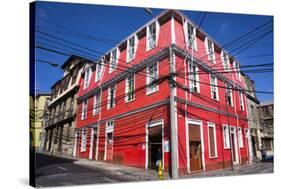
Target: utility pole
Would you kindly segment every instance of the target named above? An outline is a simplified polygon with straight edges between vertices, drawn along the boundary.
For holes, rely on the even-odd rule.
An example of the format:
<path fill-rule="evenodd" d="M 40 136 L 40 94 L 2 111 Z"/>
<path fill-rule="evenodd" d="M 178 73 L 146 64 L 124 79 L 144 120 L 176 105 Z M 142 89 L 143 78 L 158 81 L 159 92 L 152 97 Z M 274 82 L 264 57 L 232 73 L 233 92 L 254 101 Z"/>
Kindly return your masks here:
<path fill-rule="evenodd" d="M 172 179 L 177 179 L 178 177 L 178 152 L 177 154 L 178 146 L 178 141 L 177 132 L 175 114 L 176 116 L 175 103 L 175 84 L 174 77 L 175 71 L 174 54 L 172 48 L 172 47 L 169 48 L 170 60 L 170 78 L 169 82 L 170 86 L 170 117 L 171 137 L 171 153 L 172 175 Z"/>
<path fill-rule="evenodd" d="M 234 171 L 233 162 L 233 148 L 232 143 L 231 130 L 229 120 L 228 104 L 228 98 L 229 92 L 227 87 L 226 91 L 227 89 L 227 93 L 225 93 L 226 110 L 227 116 L 227 121 L 228 131 L 230 146 L 230 156 L 231 166 L 231 170 Z"/>

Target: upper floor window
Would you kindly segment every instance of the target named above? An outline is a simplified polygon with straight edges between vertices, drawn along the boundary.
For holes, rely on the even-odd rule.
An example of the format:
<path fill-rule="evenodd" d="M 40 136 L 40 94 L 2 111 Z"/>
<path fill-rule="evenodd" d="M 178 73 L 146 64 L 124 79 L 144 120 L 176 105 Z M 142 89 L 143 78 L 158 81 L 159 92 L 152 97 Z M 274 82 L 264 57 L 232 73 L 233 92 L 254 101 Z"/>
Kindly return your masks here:
<path fill-rule="evenodd" d="M 221 56 L 224 69 L 228 71 L 229 69 L 229 56 L 223 51 L 222 50 Z"/>
<path fill-rule="evenodd" d="M 186 21 L 185 24 L 186 22 L 184 29 L 185 29 L 185 33 L 187 34 L 185 34 L 187 41 L 188 46 L 195 50 L 197 50 L 196 34 L 196 29 L 193 25 Z"/>
<path fill-rule="evenodd" d="M 127 60 L 126 58 L 127 62 L 128 62 L 134 59 L 135 58 L 137 43 L 137 36 L 136 35 L 132 36 L 132 37 L 128 39 L 127 44 Z"/>
<path fill-rule="evenodd" d="M 134 96 L 135 84 L 135 80 L 134 75 L 131 75 L 127 77 L 126 80 L 125 95 L 125 102 L 128 102 L 134 100 Z"/>
<path fill-rule="evenodd" d="M 104 68 L 104 60 L 103 59 L 99 60 L 96 64 L 96 75 L 95 82 L 99 81 L 101 79 Z"/>
<path fill-rule="evenodd" d="M 83 88 L 86 89 L 89 85 L 92 73 L 91 68 L 89 68 L 85 71 L 84 84 Z"/>
<path fill-rule="evenodd" d="M 147 26 L 147 45 L 146 49 L 147 51 L 155 47 L 156 47 L 157 43 L 157 41 L 159 30 L 159 25 L 158 21 L 156 21 Z"/>
<path fill-rule="evenodd" d="M 216 128 L 214 123 L 208 123 L 208 130 L 209 142 L 208 140 L 209 148 L 209 156 L 210 158 L 214 158 L 217 157 L 217 148 L 216 133 Z"/>
<path fill-rule="evenodd" d="M 188 76 L 189 74 L 190 91 L 193 92 L 198 92 L 198 93 L 200 92 L 199 79 L 198 66 L 193 63 L 190 63 L 189 61 L 189 71 Z"/>
<path fill-rule="evenodd" d="M 243 93 L 241 92 L 239 92 L 239 96 L 240 108 L 241 111 L 244 111 L 244 106 Z"/>
<path fill-rule="evenodd" d="M 205 40 L 205 45 L 208 58 L 208 60 L 209 60 L 213 63 L 215 63 L 215 56 L 214 43 L 206 37 Z"/>
<path fill-rule="evenodd" d="M 111 73 L 116 70 L 118 61 L 119 53 L 118 47 L 116 48 L 111 52 L 110 59 L 109 73 Z"/>
<path fill-rule="evenodd" d="M 240 71 L 239 64 L 238 64 L 234 61 L 233 60 L 233 65 L 236 75 L 236 79 L 237 77 L 238 81 L 241 81 L 241 76 Z"/>
<path fill-rule="evenodd" d="M 110 109 L 114 107 L 115 105 L 115 101 L 116 89 L 116 85 L 114 85 L 108 88 L 108 100 L 107 109 Z"/>
<path fill-rule="evenodd" d="M 147 74 L 146 81 L 147 86 L 146 90 L 146 94 L 150 94 L 154 92 L 158 91 L 158 85 L 156 81 L 158 78 L 158 62 L 157 62 L 153 64 L 152 64 L 148 66 L 147 66 L 146 70 Z"/>
<path fill-rule="evenodd" d="M 213 74 L 210 75 L 210 79 L 211 95 L 212 99 L 217 100 L 219 100 L 219 97 L 217 83 L 217 79 L 215 75 Z"/>
<path fill-rule="evenodd" d="M 228 105 L 233 106 L 233 101 L 232 86 L 230 84 L 226 84 L 226 93 L 227 103 Z"/>
<path fill-rule="evenodd" d="M 94 99 L 93 110 L 93 114 L 95 115 L 99 113 L 101 109 L 101 93 L 96 93 L 98 94 L 94 95 Z"/>
<path fill-rule="evenodd" d="M 84 101 L 83 101 L 82 105 L 82 109 L 81 120 L 82 120 L 86 119 L 87 115 L 87 100 L 86 100 Z"/>

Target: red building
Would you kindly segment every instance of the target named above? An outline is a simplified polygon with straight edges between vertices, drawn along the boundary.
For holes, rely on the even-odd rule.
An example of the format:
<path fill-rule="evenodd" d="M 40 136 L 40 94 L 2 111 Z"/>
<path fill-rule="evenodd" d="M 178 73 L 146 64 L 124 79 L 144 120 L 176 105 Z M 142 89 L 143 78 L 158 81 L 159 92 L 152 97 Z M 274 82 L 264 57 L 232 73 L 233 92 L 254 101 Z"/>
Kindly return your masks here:
<path fill-rule="evenodd" d="M 239 66 L 235 58 L 222 49 L 218 43 L 180 12 L 172 10 L 167 10 L 140 28 L 113 48 L 94 64 L 83 71 L 78 94 L 78 109 L 76 121 L 75 148 L 75 153 L 77 157 L 110 162 L 130 166 L 140 167 L 146 169 L 154 169 L 157 158 L 161 154 L 165 171 L 170 171 L 175 165 L 180 175 L 192 173 L 194 171 L 219 169 L 248 162 L 248 127 L 246 103 L 244 91 L 245 83 L 240 75 Z M 171 153 L 174 148 L 176 153 Z M 171 136 L 176 138 L 171 140 Z"/>

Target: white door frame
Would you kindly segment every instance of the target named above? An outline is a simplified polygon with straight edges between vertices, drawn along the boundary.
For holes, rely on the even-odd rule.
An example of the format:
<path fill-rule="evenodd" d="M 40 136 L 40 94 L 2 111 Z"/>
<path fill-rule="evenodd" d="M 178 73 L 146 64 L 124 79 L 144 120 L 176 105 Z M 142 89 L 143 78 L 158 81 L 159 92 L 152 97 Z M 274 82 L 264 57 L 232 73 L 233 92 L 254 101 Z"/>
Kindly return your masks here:
<path fill-rule="evenodd" d="M 149 141 L 148 134 L 148 128 L 149 128 L 161 125 L 162 135 L 162 158 L 163 164 L 162 168 L 164 171 L 165 160 L 164 153 L 165 155 L 164 150 L 164 121 L 162 118 L 161 120 L 151 121 L 146 124 L 146 136 L 145 141 L 146 141 L 145 158 L 145 169 L 148 170 L 148 163 L 149 159 L 148 154 L 148 139 Z"/>
<path fill-rule="evenodd" d="M 239 164 L 238 147 L 237 132 L 237 128 L 234 126 L 230 126 L 230 134 L 231 132 L 230 138 L 231 138 L 230 140 L 232 141 L 232 135 L 231 137 L 232 133 L 234 137 L 234 141 L 232 143 L 234 144 L 235 154 L 232 153 L 231 155 L 235 155 L 236 159 L 235 157 L 236 161 L 234 163 L 234 159 L 232 157 L 233 164 L 235 165 Z"/>
<path fill-rule="evenodd" d="M 74 137 L 74 141 L 73 154 L 74 157 L 77 157 L 77 153 L 76 155 L 77 151 L 77 144 L 78 136 L 78 132 L 75 132 Z"/>
<path fill-rule="evenodd" d="M 189 155 L 190 151 L 189 144 L 189 124 L 200 126 L 200 132 L 201 146 L 201 154 L 203 169 L 204 172 L 205 170 L 205 163 L 204 146 L 203 129 L 203 122 L 200 120 L 193 119 L 189 118 L 186 118 L 186 124 L 187 122 L 186 129 L 186 149 L 187 155 L 186 153 L 187 159 L 187 172 L 190 173 L 190 160 Z"/>

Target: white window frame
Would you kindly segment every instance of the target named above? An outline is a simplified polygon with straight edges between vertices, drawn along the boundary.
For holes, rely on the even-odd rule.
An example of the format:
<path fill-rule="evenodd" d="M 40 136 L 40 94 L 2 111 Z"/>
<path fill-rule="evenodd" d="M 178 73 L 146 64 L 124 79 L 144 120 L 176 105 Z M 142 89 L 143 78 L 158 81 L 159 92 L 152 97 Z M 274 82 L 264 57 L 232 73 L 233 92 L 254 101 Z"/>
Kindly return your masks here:
<path fill-rule="evenodd" d="M 93 115 L 98 115 L 96 114 L 100 113 L 101 109 L 101 92 L 100 92 L 94 95 L 94 97 L 93 102 L 94 100 L 93 107 Z M 99 104 L 98 102 L 99 99 Z"/>
<path fill-rule="evenodd" d="M 239 96 L 240 108 L 241 111 L 245 111 L 244 101 L 243 94 L 242 92 L 239 92 Z"/>
<path fill-rule="evenodd" d="M 84 82 L 83 89 L 89 88 L 88 87 L 90 83 L 90 81 L 92 74 L 91 68 L 89 68 L 85 71 L 84 78 Z"/>
<path fill-rule="evenodd" d="M 146 31 L 147 35 L 146 40 L 146 51 L 148 51 L 156 47 L 157 47 L 158 43 L 159 29 L 160 28 L 158 20 L 156 20 L 154 21 L 148 25 L 147 24 Z M 149 33 L 150 29 L 150 27 L 153 25 L 155 25 L 155 39 L 154 46 L 150 46 L 149 40 L 152 38 L 150 31 Z"/>
<path fill-rule="evenodd" d="M 197 65 L 193 63 L 193 67 L 195 67 L 195 73 L 196 71 L 195 75 L 189 74 L 193 72 L 192 70 L 194 69 L 191 67 L 191 63 L 189 61 L 188 66 L 188 72 L 189 82 L 190 90 L 192 93 L 193 91 L 194 93 L 194 88 L 196 85 L 197 91 L 195 91 L 195 92 L 200 93 L 200 83 L 198 71 L 198 65 Z M 195 78 L 195 79 L 193 78 L 194 76 Z M 195 81 L 195 85 L 194 84 Z"/>
<path fill-rule="evenodd" d="M 107 151 L 108 141 L 107 143 L 108 137 L 108 133 L 112 133 L 112 151 L 113 149 L 114 137 L 113 133 L 114 135 L 114 120 L 112 120 L 107 122 L 106 123 L 105 138 L 105 143 L 104 148 L 105 146 L 104 155 L 104 160 L 107 160 Z"/>
<path fill-rule="evenodd" d="M 218 88 L 217 85 L 218 86 L 217 82 L 217 78 L 215 74 L 210 74 L 210 84 L 211 98 L 214 100 L 219 101 L 219 93 Z M 216 94 L 216 99 L 213 98 L 213 90 L 215 90 Z M 213 75 L 215 79 L 215 83 L 213 84 L 212 84 L 211 80 L 212 82 L 212 77 Z M 214 85 L 216 86 L 212 86 Z"/>
<path fill-rule="evenodd" d="M 118 63 L 119 55 L 120 57 L 120 52 L 118 47 L 116 47 L 110 54 L 110 63 L 109 70 L 109 74 L 115 71 L 117 67 Z M 113 55 L 115 51 L 116 53 L 115 52 L 116 57 L 114 59 Z"/>
<path fill-rule="evenodd" d="M 83 129 L 81 133 L 81 141 L 80 152 L 85 152 L 87 147 L 87 129 Z"/>
<path fill-rule="evenodd" d="M 135 59 L 137 49 L 138 39 L 137 35 L 136 34 L 134 35 L 129 38 L 128 38 L 127 43 L 127 47 L 126 62 L 128 63 L 134 59 Z M 130 47 L 130 40 L 133 39 L 134 39 L 134 48 L 133 46 L 134 52 L 132 57 L 130 57 L 130 53 L 129 53 L 131 48 Z"/>
<path fill-rule="evenodd" d="M 221 59 L 223 66 L 224 70 L 229 71 L 230 64 L 229 60 L 229 56 L 225 51 L 221 51 Z M 223 57 L 226 57 L 226 61 L 225 63 L 225 58 Z"/>
<path fill-rule="evenodd" d="M 82 107 L 81 120 L 85 120 L 87 117 L 87 110 L 88 100 L 84 100 L 82 103 Z"/>
<path fill-rule="evenodd" d="M 223 139 L 224 143 L 224 149 L 230 149 L 230 136 L 229 131 L 230 127 L 227 125 L 223 125 L 223 137 L 224 141 Z M 226 131 L 225 129 L 226 127 Z"/>
<path fill-rule="evenodd" d="M 234 71 L 235 69 L 236 75 L 237 80 L 241 82 L 241 76 L 240 71 L 239 64 L 236 63 L 236 61 L 233 61 Z"/>
<path fill-rule="evenodd" d="M 197 45 L 196 32 L 196 28 L 193 24 L 189 23 L 186 19 L 184 26 L 185 40 L 188 46 L 194 50 L 197 51 Z M 190 45 L 190 40 L 192 39 L 189 39 L 190 34 L 189 33 L 188 27 L 189 25 L 193 27 L 193 33 L 194 35 L 192 36 L 194 39 L 192 43 L 192 45 Z"/>
<path fill-rule="evenodd" d="M 125 82 L 125 102 L 130 102 L 134 100 L 135 100 L 135 74 L 134 74 L 127 76 Z M 129 99 L 129 93 L 128 95 L 129 91 L 129 78 L 132 78 L 133 80 L 133 95 L 132 99 Z"/>
<path fill-rule="evenodd" d="M 116 93 L 116 84 L 113 85 L 108 88 L 108 99 L 107 108 L 108 110 L 114 108 L 115 106 L 116 99 L 115 101 Z M 111 97 L 110 92 L 111 94 L 111 89 L 114 88 L 113 99 L 113 103 L 112 107 L 110 107 Z"/>
<path fill-rule="evenodd" d="M 98 61 L 96 64 L 96 69 L 95 82 L 97 82 L 101 80 L 104 69 L 104 63 L 105 65 L 104 60 L 103 58 L 99 60 Z"/>
<path fill-rule="evenodd" d="M 208 59 L 211 63 L 216 64 L 215 51 L 214 46 L 214 42 L 210 40 L 210 39 L 206 37 L 205 40 L 205 47 Z M 211 49 L 212 49 L 210 52 L 209 45 L 209 41 L 211 44 Z"/>
<path fill-rule="evenodd" d="M 146 95 L 147 95 L 157 92 L 159 89 L 159 85 L 157 84 L 155 84 L 151 86 L 149 86 L 153 81 L 158 79 L 159 77 L 159 63 L 157 62 L 154 63 L 149 65 L 147 65 L 146 70 L 146 75 L 147 73 L 146 80 Z M 151 72 L 149 72 L 149 68 L 153 65 L 155 65 L 156 63 L 156 73 L 157 77 L 153 79 L 152 77 L 154 76 L 148 74 Z"/>
<path fill-rule="evenodd" d="M 208 142 L 209 154 L 209 158 L 216 158 L 218 157 L 217 148 L 217 144 L 216 131 L 216 127 L 215 123 L 209 122 L 208 123 Z M 210 151 L 210 138 L 209 127 L 213 127 L 213 132 L 214 132 L 213 134 L 214 138 L 215 152 L 215 156 L 212 157 Z"/>
<path fill-rule="evenodd" d="M 228 93 L 230 93 L 231 101 L 230 107 L 231 105 L 233 107 L 234 106 L 233 99 L 233 90 L 229 88 L 233 88 L 232 87 L 230 84 L 226 83 L 226 87 L 227 99 L 228 97 Z M 228 102 L 228 98 L 227 101 Z M 228 105 L 230 104 L 226 104 Z"/>
<path fill-rule="evenodd" d="M 243 131 L 241 127 L 238 127 L 238 142 L 239 148 L 243 148 L 244 147 L 243 136 Z"/>

